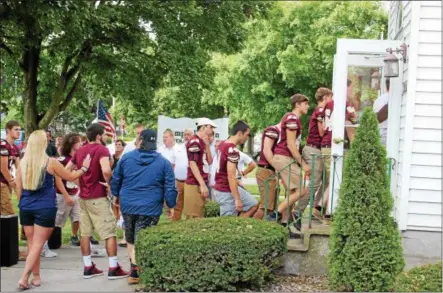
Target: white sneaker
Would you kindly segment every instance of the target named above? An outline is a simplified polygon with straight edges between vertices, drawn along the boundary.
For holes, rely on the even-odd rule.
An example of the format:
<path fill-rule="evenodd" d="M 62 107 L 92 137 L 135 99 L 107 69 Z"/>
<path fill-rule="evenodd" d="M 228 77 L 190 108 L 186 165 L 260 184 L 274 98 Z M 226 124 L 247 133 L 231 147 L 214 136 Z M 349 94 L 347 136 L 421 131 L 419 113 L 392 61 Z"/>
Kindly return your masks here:
<path fill-rule="evenodd" d="M 102 257 L 107 256 L 107 254 L 106 249 L 102 249 L 97 247 L 98 246 L 92 245 L 91 246 L 91 257 Z"/>
<path fill-rule="evenodd" d="M 57 257 L 57 253 L 51 251 L 47 245 L 48 244 L 45 244 L 41 253 L 41 257 L 48 258 L 52 258 Z"/>

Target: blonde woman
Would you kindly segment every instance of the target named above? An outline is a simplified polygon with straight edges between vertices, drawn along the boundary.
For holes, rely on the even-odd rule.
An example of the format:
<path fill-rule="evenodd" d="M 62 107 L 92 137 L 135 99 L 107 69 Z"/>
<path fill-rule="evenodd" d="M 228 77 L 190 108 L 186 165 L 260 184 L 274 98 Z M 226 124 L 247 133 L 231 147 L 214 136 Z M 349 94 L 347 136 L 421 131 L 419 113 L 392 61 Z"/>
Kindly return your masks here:
<path fill-rule="evenodd" d="M 55 175 L 67 181 L 72 181 L 77 179 L 88 171 L 90 160 L 89 154 L 80 169 L 72 172 L 65 169 L 62 164 L 54 158 L 50 158 L 46 153 L 46 149 L 48 143 L 45 132 L 41 130 L 36 130 L 29 136 L 26 152 L 17 171 L 17 195 L 19 199 L 20 219 L 20 223 L 23 227 L 27 238 L 28 250 L 28 255 L 23 273 L 18 285 L 20 290 L 26 290 L 32 288 L 28 281 L 32 272 L 34 278 L 30 283 L 34 286 L 40 286 L 41 282 L 40 275 L 40 254 L 45 243 L 51 234 L 55 225 L 56 214 L 57 210 L 56 205 L 56 197 L 54 179 Z"/>

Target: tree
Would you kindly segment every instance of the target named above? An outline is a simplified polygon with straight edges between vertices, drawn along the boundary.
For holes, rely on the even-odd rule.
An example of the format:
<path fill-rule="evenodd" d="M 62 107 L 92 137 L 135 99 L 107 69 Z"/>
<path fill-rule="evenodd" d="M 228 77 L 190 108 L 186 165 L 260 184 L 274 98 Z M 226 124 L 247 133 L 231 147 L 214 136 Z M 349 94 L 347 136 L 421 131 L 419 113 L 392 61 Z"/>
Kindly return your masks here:
<path fill-rule="evenodd" d="M 144 109 L 148 112 L 156 107 L 153 101 L 156 91 L 165 86 L 173 87 L 184 80 L 173 80 L 185 72 L 194 86 L 205 84 L 201 74 L 208 52 L 212 50 L 227 53 L 233 53 L 240 48 L 245 32 L 241 24 L 253 15 L 265 13 L 269 4 L 264 3 L 212 0 L 188 1 L 156 1 L 24 0 L 5 0 L 0 3 L 0 46 L 4 53 L 1 58 L 2 72 L 2 92 L 9 99 L 22 93 L 25 129 L 28 136 L 35 129 L 45 128 L 60 112 L 64 112 L 73 101 L 90 111 L 90 103 L 84 103 L 92 89 L 95 99 L 105 97 L 109 101 L 114 96 L 136 107 L 137 111 Z M 196 91 L 186 90 L 181 83 L 179 94 L 187 95 L 181 99 L 194 98 Z M 13 88 L 18 79 L 20 83 Z"/>
<path fill-rule="evenodd" d="M 248 34 L 243 50 L 236 55 L 214 54 L 211 64 L 217 73 L 212 88 L 204 93 L 204 101 L 210 104 L 221 105 L 227 108 L 233 121 L 245 118 L 255 131 L 277 123 L 290 107 L 289 97 L 296 93 L 306 94 L 311 100 L 311 111 L 315 106 L 314 93 L 319 86 L 331 87 L 332 81 L 333 57 L 335 53 L 337 38 L 379 39 L 381 32 L 386 32 L 387 24 L 387 15 L 378 2 L 326 1 L 297 1 L 295 2 L 280 2 L 269 13 L 267 18 L 250 19 L 246 27 Z M 304 117 L 305 133 L 309 117 Z"/>
<path fill-rule="evenodd" d="M 395 279 L 404 267 L 404 263 L 400 232 L 397 228 L 391 215 L 393 201 L 390 191 L 387 170 L 388 162 L 385 149 L 381 144 L 376 116 L 372 109 L 366 108 L 361 119 L 361 123 L 346 159 L 340 193 L 339 202 L 335 211 L 330 242 L 329 265 L 329 283 L 333 291 L 387 291 L 391 289 Z"/>

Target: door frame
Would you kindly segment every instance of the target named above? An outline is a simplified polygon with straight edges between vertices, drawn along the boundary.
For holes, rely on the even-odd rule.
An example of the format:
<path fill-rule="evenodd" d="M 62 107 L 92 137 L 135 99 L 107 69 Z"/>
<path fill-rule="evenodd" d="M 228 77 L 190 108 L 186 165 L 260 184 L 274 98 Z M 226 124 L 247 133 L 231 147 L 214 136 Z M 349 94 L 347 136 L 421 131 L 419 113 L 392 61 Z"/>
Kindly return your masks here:
<path fill-rule="evenodd" d="M 339 157 L 343 156 L 343 144 L 345 124 L 345 106 L 347 86 L 348 66 L 375 67 L 383 66 L 383 56 L 388 55 L 386 48 L 398 48 L 403 42 L 396 40 L 375 40 L 353 39 L 337 39 L 337 45 L 336 54 L 334 58 L 333 82 L 334 102 L 334 117 L 332 122 L 333 136 L 331 147 L 331 154 Z M 395 78 L 390 78 L 390 89 L 388 109 L 389 113 L 388 118 L 387 156 L 398 162 L 400 132 L 400 122 L 401 100 L 403 89 L 403 63 L 399 61 L 399 76 Z M 329 188 L 329 195 L 328 210 L 332 212 L 336 208 L 338 201 L 340 185 L 342 181 L 343 167 L 343 159 L 336 159 L 335 169 L 333 166 L 333 157 L 331 158 L 330 183 L 331 185 L 334 179 L 334 188 Z M 398 163 L 392 171 L 390 189 L 395 199 L 399 196 L 397 188 L 397 175 Z M 397 208 L 397 200 L 394 209 L 394 216 L 398 219 L 400 214 Z M 379 86 L 385 86 L 382 79 Z M 340 143 L 335 143 L 333 139 L 338 139 Z M 371 58 L 364 58 L 365 54 Z M 384 77 L 383 69 L 382 71 L 382 77 Z M 354 54 L 363 55 L 358 56 Z"/>

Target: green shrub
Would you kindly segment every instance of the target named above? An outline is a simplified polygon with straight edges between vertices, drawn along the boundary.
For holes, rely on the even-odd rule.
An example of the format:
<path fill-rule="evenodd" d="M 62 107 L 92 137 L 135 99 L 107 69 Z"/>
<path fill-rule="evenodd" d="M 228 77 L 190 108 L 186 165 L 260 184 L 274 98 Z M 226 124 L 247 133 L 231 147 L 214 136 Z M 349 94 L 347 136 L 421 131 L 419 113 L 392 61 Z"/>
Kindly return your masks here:
<path fill-rule="evenodd" d="M 136 259 L 141 268 L 140 280 L 144 290 L 165 291 L 233 291 L 243 288 L 259 288 L 271 275 L 272 271 L 280 265 L 279 257 L 286 251 L 288 236 L 287 230 L 279 225 L 247 218 L 231 217 L 218 217 L 216 218 L 196 219 L 166 224 L 141 231 L 136 242 Z"/>
<path fill-rule="evenodd" d="M 329 283 L 332 291 L 387 291 L 391 288 L 398 274 L 402 271 L 404 264 L 400 232 L 397 228 L 391 215 L 393 201 L 389 188 L 387 169 L 388 162 L 385 148 L 381 145 L 375 113 L 370 109 L 365 109 L 361 122 L 350 150 L 346 158 L 338 205 L 335 211 L 330 243 L 329 264 Z"/>
<path fill-rule="evenodd" d="M 206 202 L 205 207 L 205 218 L 214 217 L 219 217 L 220 215 L 220 207 L 218 203 L 214 200 L 210 200 Z"/>
<path fill-rule="evenodd" d="M 425 265 L 420 267 L 416 267 L 406 272 L 401 273 L 397 278 L 393 287 L 393 291 L 398 292 L 442 292 L 442 263 L 440 262 L 436 264 Z"/>

